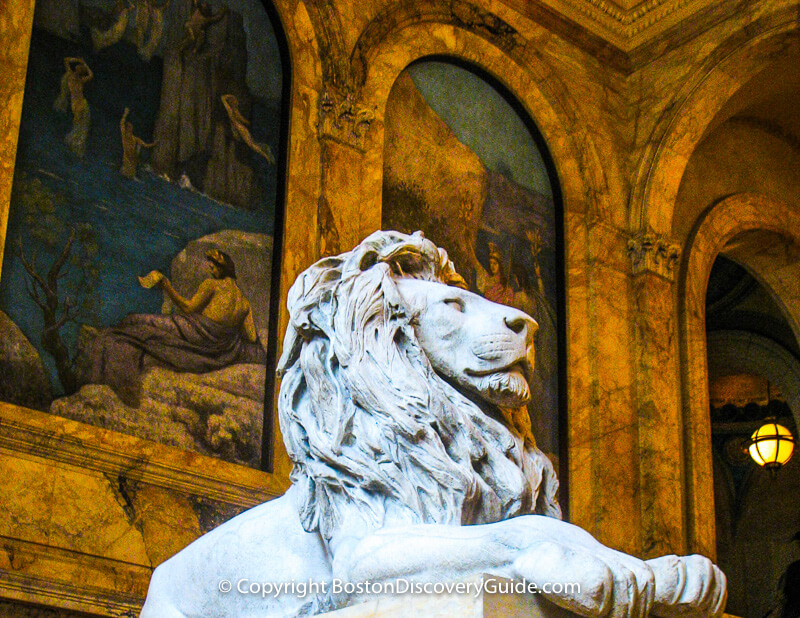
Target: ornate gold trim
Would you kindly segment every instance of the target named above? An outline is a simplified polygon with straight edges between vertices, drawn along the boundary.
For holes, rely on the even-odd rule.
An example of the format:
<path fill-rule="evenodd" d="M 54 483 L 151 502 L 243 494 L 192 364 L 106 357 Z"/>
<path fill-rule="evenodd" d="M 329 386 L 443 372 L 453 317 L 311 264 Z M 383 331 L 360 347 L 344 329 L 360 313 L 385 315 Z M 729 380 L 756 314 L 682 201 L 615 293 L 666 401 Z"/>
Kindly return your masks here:
<path fill-rule="evenodd" d="M 646 272 L 654 273 L 670 281 L 674 281 L 674 275 L 680 256 L 680 246 L 665 237 L 651 233 L 641 233 L 632 237 L 627 244 L 627 250 L 631 259 L 632 269 L 634 275 Z"/>
<path fill-rule="evenodd" d="M 319 113 L 320 122 L 318 127 L 320 136 L 324 138 L 331 138 L 341 143 L 349 145 L 363 152 L 366 138 L 375 117 L 374 109 L 366 106 L 358 102 L 354 94 L 348 90 L 342 92 L 332 87 L 327 87 L 320 98 Z"/>
<path fill-rule="evenodd" d="M 615 3 L 604 0 L 543 0 L 544 4 L 565 16 L 574 19 L 589 30 L 621 48 L 624 51 L 629 51 L 655 37 L 680 21 L 713 4 L 710 0 L 646 0 L 629 9 L 624 8 Z"/>

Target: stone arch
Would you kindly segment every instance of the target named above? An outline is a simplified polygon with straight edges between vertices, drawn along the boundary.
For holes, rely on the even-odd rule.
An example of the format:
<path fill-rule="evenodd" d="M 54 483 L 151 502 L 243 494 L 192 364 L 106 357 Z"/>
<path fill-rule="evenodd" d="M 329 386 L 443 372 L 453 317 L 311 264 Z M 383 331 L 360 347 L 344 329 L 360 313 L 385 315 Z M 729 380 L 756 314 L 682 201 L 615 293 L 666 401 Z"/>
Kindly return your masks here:
<path fill-rule="evenodd" d="M 294 241 L 308 238 L 305 220 L 316 210 L 307 208 L 307 201 L 319 197 L 319 147 L 316 128 L 318 121 L 318 101 L 323 82 L 323 66 L 320 47 L 311 17 L 304 2 L 292 3 L 282 0 L 272 0 L 285 33 L 288 44 L 292 76 L 290 90 L 287 94 L 292 103 L 289 116 L 289 148 L 285 181 L 288 188 L 285 208 L 286 234 L 286 246 L 293 246 Z M 296 266 L 296 274 L 302 270 L 303 266 Z M 291 233 L 298 230 L 297 238 Z"/>
<path fill-rule="evenodd" d="M 707 285 L 713 263 L 720 253 L 727 253 L 726 246 L 733 240 L 757 232 L 781 235 L 790 245 L 800 247 L 800 215 L 784 204 L 759 194 L 738 194 L 726 198 L 709 209 L 695 227 L 688 241 L 679 276 L 680 353 L 684 439 L 684 465 L 687 495 L 687 521 L 690 549 L 713 557 L 715 549 L 711 440 L 711 429 L 709 409 L 707 339 L 705 321 L 705 302 Z M 795 321 L 785 295 L 789 290 L 779 287 L 781 268 L 768 269 L 769 259 L 759 263 L 745 259 L 744 265 L 763 281 L 791 321 Z"/>
<path fill-rule="evenodd" d="M 303 19 L 307 19 L 313 33 L 313 39 L 300 39 L 304 41 L 312 41 L 316 52 L 315 56 L 319 63 L 322 79 L 325 84 L 345 85 L 349 80 L 349 68 L 340 15 L 330 2 L 317 2 L 302 0 L 297 7 L 302 7 Z"/>
<path fill-rule="evenodd" d="M 736 92 L 780 54 L 788 44 L 797 38 L 798 30 L 796 7 L 790 6 L 763 16 L 732 34 L 713 51 L 678 91 L 655 126 L 636 173 L 632 194 L 629 224 L 631 230 L 651 230 L 661 234 L 670 234 L 674 206 L 683 174 L 690 157 L 704 136 L 705 132 L 724 105 Z"/>
<path fill-rule="evenodd" d="M 375 110 L 375 122 L 365 145 L 368 169 L 375 170 L 364 192 L 365 199 L 373 201 L 372 208 L 380 214 L 381 177 L 383 150 L 383 119 L 390 90 L 400 73 L 414 61 L 430 56 L 449 56 L 466 62 L 488 73 L 504 85 L 536 123 L 552 155 L 563 197 L 565 212 L 586 212 L 587 196 L 602 193 L 606 182 L 591 136 L 575 128 L 584 126 L 563 85 L 548 67 L 515 57 L 485 37 L 461 26 L 448 23 L 413 21 L 409 24 L 398 18 L 398 27 L 375 37 L 370 47 L 363 39 L 358 44 L 360 62 L 369 67 L 360 90 L 360 99 L 363 104 Z"/>
<path fill-rule="evenodd" d="M 308 225 L 315 224 L 316 210 L 308 208 L 308 202 L 317 199 L 320 193 L 319 147 L 316 129 L 318 121 L 318 101 L 323 81 L 323 65 L 320 46 L 311 16 L 304 2 L 292 3 L 282 0 L 272 0 L 286 37 L 291 68 L 291 84 L 286 96 L 292 101 L 289 115 L 288 154 L 284 181 L 287 188 L 284 215 L 284 247 L 303 247 L 308 241 Z M 282 300 L 292 281 L 306 265 L 299 256 L 285 254 L 282 267 L 281 284 Z M 286 327 L 281 318 L 281 331 Z M 313 258 L 313 253 L 309 253 L 307 259 Z"/>
<path fill-rule="evenodd" d="M 392 32 L 413 24 L 430 23 L 449 24 L 463 28 L 483 38 L 518 60 L 523 57 L 524 40 L 514 28 L 500 17 L 465 0 L 422 0 L 411 4 L 389 7 L 374 18 L 361 33 L 350 57 L 351 71 L 354 78 L 356 87 L 362 87 L 366 79 L 368 59 L 374 49 Z"/>

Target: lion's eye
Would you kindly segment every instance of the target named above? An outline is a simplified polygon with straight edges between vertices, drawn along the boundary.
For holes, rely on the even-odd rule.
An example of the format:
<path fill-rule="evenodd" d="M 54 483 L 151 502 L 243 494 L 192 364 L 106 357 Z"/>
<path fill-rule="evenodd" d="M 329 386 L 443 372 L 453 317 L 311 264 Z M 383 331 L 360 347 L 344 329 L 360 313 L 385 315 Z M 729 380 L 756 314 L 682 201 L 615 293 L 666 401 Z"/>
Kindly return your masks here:
<path fill-rule="evenodd" d="M 460 299 L 454 298 L 456 299 L 448 299 L 443 302 L 448 306 L 460 312 L 464 313 L 464 302 Z"/>

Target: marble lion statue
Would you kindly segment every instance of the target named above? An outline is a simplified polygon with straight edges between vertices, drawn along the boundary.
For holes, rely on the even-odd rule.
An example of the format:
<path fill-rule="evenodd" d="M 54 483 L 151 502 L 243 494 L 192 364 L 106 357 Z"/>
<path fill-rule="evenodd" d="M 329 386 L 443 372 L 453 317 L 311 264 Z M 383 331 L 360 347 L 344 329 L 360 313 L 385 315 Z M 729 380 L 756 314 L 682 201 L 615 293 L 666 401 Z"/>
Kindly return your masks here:
<path fill-rule="evenodd" d="M 420 234 L 375 232 L 349 253 L 321 260 L 300 275 L 288 294 L 290 321 L 280 362 L 279 418 L 286 446 L 293 463 L 292 486 L 284 496 L 249 510 L 202 537 L 154 570 L 142 616 L 148 618 L 311 615 L 329 611 L 349 602 L 341 582 L 447 582 L 487 573 L 544 586 L 549 582 L 579 582 L 580 587 L 551 586 L 544 596 L 556 605 L 582 616 L 721 616 L 726 598 L 725 575 L 704 556 L 670 556 L 644 561 L 605 547 L 583 530 L 560 520 L 556 476 L 548 458 L 535 446 L 525 404 L 531 398 L 527 380 L 533 370 L 535 321 L 521 311 L 494 303 L 467 291 L 446 253 Z"/>

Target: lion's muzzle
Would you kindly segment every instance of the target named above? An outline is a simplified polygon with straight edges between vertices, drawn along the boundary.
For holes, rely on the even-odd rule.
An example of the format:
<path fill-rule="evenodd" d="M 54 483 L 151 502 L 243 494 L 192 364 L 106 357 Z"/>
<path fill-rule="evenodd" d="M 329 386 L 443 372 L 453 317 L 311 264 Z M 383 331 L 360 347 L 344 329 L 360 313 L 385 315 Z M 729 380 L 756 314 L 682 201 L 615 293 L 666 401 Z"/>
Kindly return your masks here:
<path fill-rule="evenodd" d="M 480 360 L 493 363 L 498 363 L 502 366 L 509 366 L 527 357 L 527 346 L 524 338 L 514 333 L 493 332 L 477 336 L 471 346 L 472 353 Z"/>

